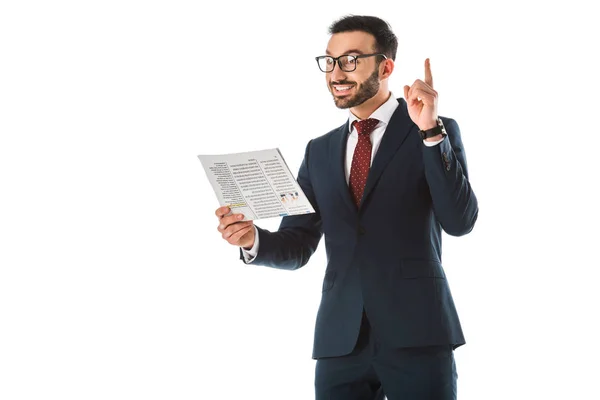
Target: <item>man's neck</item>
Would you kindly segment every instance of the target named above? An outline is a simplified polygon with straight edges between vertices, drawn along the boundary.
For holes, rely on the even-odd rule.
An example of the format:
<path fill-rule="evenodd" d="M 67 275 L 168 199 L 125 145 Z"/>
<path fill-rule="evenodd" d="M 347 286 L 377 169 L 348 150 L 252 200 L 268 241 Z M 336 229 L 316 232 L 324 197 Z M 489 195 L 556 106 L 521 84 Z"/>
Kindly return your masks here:
<path fill-rule="evenodd" d="M 379 92 L 373 97 L 358 106 L 351 108 L 350 111 L 357 117 L 362 120 L 367 118 L 376 110 L 390 98 L 391 92 L 386 89 Z"/>

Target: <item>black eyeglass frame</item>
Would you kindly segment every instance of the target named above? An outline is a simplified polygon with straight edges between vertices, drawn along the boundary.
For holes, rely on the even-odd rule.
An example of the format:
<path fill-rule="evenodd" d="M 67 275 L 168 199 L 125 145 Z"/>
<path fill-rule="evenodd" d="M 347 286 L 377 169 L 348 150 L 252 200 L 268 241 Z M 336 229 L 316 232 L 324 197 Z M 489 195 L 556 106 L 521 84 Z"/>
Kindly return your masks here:
<path fill-rule="evenodd" d="M 322 72 L 327 73 L 333 72 L 337 64 L 341 70 L 345 72 L 352 72 L 356 70 L 357 65 L 356 60 L 360 58 L 363 58 L 375 56 L 382 56 L 386 61 L 388 57 L 384 54 L 380 53 L 374 53 L 370 54 L 350 55 L 343 55 L 336 57 L 329 56 L 327 55 L 314 57 L 317 63 L 319 68 Z M 330 58 L 334 61 L 332 71 L 324 71 L 320 65 L 319 60 L 328 58 Z M 354 68 L 351 70 L 347 70 L 342 67 L 340 59 L 343 57 L 353 57 Z"/>

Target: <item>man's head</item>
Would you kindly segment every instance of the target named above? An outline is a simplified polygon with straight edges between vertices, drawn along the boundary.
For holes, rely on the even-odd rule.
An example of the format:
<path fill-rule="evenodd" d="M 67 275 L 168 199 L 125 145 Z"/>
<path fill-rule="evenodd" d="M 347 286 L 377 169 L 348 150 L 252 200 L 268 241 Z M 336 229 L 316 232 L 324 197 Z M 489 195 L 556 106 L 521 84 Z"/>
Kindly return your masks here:
<path fill-rule="evenodd" d="M 384 96 L 388 93 L 387 80 L 393 70 L 398 43 L 396 37 L 386 22 L 376 17 L 368 16 L 347 16 L 333 23 L 328 30 L 331 35 L 326 52 L 328 58 L 318 57 L 319 65 L 322 71 L 326 72 L 327 85 L 334 98 L 336 106 L 340 108 L 348 108 L 357 107 L 373 98 Z"/>

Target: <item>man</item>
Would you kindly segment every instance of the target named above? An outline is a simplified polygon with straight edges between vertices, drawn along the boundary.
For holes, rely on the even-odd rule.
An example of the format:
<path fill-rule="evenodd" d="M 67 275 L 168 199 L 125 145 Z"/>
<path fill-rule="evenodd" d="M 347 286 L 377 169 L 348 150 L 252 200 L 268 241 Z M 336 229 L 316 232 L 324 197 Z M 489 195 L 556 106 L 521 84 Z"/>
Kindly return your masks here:
<path fill-rule="evenodd" d="M 316 399 L 382 399 L 384 395 L 391 400 L 456 399 L 456 378 L 453 350 L 465 342 L 441 261 L 441 230 L 457 237 L 471 231 L 477 218 L 478 204 L 468 180 L 466 160 L 458 126 L 453 119 L 437 116 L 437 93 L 434 89 L 429 59 L 425 61 L 425 79 L 404 87 L 404 98 L 396 99 L 388 89 L 388 80 L 394 69 L 398 41 L 386 22 L 371 16 L 348 16 L 330 26 L 331 35 L 325 56 L 316 57 L 319 67 L 325 74 L 327 84 L 337 107 L 350 109 L 349 120 L 340 127 L 308 143 L 297 180 L 316 211 L 312 214 L 284 217 L 277 232 L 265 231 L 222 206 L 215 212 L 220 221 L 218 230 L 228 242 L 241 248 L 241 257 L 246 263 L 293 270 L 306 265 L 324 233 L 327 258 L 322 297 L 316 323 L 313 356 L 317 360 L 315 385 Z"/>

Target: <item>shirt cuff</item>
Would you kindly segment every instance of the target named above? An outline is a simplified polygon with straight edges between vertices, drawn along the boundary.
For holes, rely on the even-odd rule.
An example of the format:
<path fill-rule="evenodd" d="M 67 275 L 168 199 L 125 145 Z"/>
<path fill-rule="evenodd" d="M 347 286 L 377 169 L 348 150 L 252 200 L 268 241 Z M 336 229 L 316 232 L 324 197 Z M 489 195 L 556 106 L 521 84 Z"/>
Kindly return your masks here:
<path fill-rule="evenodd" d="M 258 231 L 256 227 L 254 227 L 255 233 L 255 239 L 253 247 L 249 250 L 244 249 L 243 247 L 241 248 L 245 263 L 251 263 L 256 257 L 258 253 L 259 241 L 259 236 Z"/>
<path fill-rule="evenodd" d="M 435 146 L 444 141 L 445 137 L 445 135 L 443 138 L 437 141 L 432 141 L 434 142 L 428 141 L 423 140 L 423 142 L 426 146 L 431 147 Z"/>

